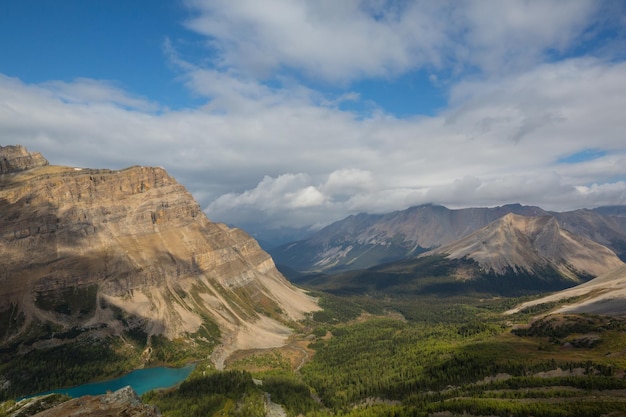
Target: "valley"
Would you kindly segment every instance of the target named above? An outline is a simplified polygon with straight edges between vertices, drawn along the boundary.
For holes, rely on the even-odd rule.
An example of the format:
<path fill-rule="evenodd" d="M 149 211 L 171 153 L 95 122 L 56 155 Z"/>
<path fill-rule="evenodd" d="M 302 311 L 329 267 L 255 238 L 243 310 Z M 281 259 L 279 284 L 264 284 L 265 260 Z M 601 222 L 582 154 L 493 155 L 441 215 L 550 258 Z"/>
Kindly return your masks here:
<path fill-rule="evenodd" d="M 80 404 L 60 394 L 21 401 L 15 399 L 45 391 L 118 377 L 136 369 L 195 366 L 189 376 L 176 387 L 145 392 L 140 398 L 131 390 L 80 398 L 99 412 L 129 410 L 127 415 L 202 416 L 256 416 L 277 415 L 317 417 L 346 416 L 626 416 L 626 269 L 618 251 L 625 244 L 624 209 L 617 207 L 566 213 L 546 212 L 537 207 L 514 205 L 485 209 L 450 210 L 440 206 L 421 206 L 383 216 L 357 215 L 331 226 L 304 243 L 291 244 L 301 254 L 279 272 L 272 259 L 245 231 L 209 221 L 191 195 L 161 168 L 133 167 L 118 171 L 51 166 L 42 156 L 20 147 L 2 147 L 0 186 L 0 396 L 0 416 L 68 416 Z M 340 257 L 316 258 L 319 247 Z M 359 259 L 348 256 L 360 241 Z"/>
<path fill-rule="evenodd" d="M 225 404 L 238 402 L 242 408 L 253 407 L 253 398 L 269 391 L 273 401 L 283 405 L 288 415 L 327 416 L 436 415 L 443 412 L 452 415 L 550 416 L 557 415 L 623 415 L 626 405 L 626 348 L 626 324 L 622 320 L 595 316 L 552 316 L 528 326 L 538 312 L 503 316 L 502 311 L 518 300 L 498 298 L 486 300 L 454 297 L 380 301 L 355 297 L 337 299 L 322 297 L 325 310 L 307 322 L 311 330 L 298 336 L 299 340 L 307 340 L 312 353 L 310 360 L 299 370 L 290 355 L 289 348 L 241 352 L 227 365 L 225 373 L 197 376 L 197 384 L 212 384 L 221 378 L 242 378 L 241 372 L 248 372 L 250 380 L 262 381 L 262 385 L 247 384 L 230 393 L 212 392 L 216 404 L 208 414 L 219 412 Z M 173 415 L 186 415 L 178 410 L 192 410 L 196 400 L 177 391 L 144 396 L 144 401 L 152 402 Z"/>

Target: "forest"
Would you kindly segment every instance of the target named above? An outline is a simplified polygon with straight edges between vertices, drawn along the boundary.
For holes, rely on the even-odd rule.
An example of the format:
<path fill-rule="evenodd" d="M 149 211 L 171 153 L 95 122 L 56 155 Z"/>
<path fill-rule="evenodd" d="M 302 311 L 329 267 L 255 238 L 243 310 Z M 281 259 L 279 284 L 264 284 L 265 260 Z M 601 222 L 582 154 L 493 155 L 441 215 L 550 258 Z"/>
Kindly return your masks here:
<path fill-rule="evenodd" d="M 324 310 L 311 314 L 304 323 L 294 323 L 294 334 L 286 347 L 261 351 L 241 352 L 226 363 L 226 371 L 217 371 L 207 358 L 205 346 L 196 353 L 177 341 L 158 338 L 152 340 L 160 364 L 178 365 L 192 360 L 198 362 L 195 371 L 176 389 L 144 393 L 143 402 L 157 405 L 164 416 L 264 416 L 269 403 L 280 404 L 289 416 L 329 417 L 334 416 L 425 416 L 447 411 L 451 415 L 540 416 L 593 416 L 626 414 L 626 322 L 620 319 L 588 315 L 550 315 L 536 320 L 544 311 L 537 307 L 512 316 L 502 315 L 504 311 L 526 298 L 459 296 L 370 297 L 366 295 L 342 296 L 315 291 Z M 1 364 L 4 375 L 21 374 L 23 385 L 17 384 L 4 392 L 6 400 L 27 393 L 115 375 L 137 366 L 139 358 L 112 339 L 105 343 L 65 345 L 45 351 L 35 350 L 16 361 Z M 129 334 L 125 341 L 137 344 L 142 339 Z M 308 352 L 306 357 L 294 357 L 302 351 Z"/>
<path fill-rule="evenodd" d="M 178 390 L 146 394 L 143 401 L 158 405 L 165 415 L 208 415 L 265 416 L 263 404 L 268 399 L 283 406 L 289 416 L 331 417 L 335 416 L 426 416 L 446 411 L 451 415 L 542 416 L 593 416 L 626 414 L 626 351 L 626 334 L 623 320 L 588 315 L 551 317 L 528 324 L 536 312 L 507 316 L 500 314 L 518 300 L 499 298 L 485 300 L 463 297 L 373 300 L 361 297 L 348 298 L 318 293 L 325 310 L 312 315 L 295 339 L 309 341 L 308 348 L 313 351 L 312 359 L 297 371 L 289 368 L 285 349 L 273 349 L 270 354 L 252 352 L 229 364 L 230 371 L 218 372 L 200 366 Z M 188 384 L 234 386 L 228 393 L 221 388 L 199 390 L 191 396 Z M 595 343 L 575 343 L 584 338 L 591 338 Z"/>

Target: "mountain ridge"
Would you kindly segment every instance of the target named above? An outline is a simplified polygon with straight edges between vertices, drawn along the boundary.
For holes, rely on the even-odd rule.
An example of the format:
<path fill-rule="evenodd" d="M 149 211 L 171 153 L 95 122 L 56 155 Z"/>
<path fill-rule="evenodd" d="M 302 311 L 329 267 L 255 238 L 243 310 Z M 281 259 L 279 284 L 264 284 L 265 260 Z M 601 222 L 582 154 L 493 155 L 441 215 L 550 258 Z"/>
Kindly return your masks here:
<path fill-rule="evenodd" d="M 459 259 L 468 258 L 478 262 L 481 267 L 501 275 L 508 269 L 515 271 L 522 269 L 527 273 L 536 274 L 548 266 L 558 271 L 565 277 L 575 282 L 579 281 L 581 276 L 596 277 L 623 264 L 611 250 L 587 238 L 573 234 L 561 228 L 556 218 L 551 216 L 521 216 L 510 212 L 499 219 L 463 238 L 420 255 L 425 256 L 436 254 L 446 255 L 450 259 Z"/>
<path fill-rule="evenodd" d="M 348 271 L 332 274 L 295 275 L 293 282 L 340 295 L 397 296 L 484 294 L 517 296 L 549 291 L 556 291 L 571 287 L 622 266 L 622 262 L 613 251 L 587 238 L 573 234 L 561 228 L 557 220 L 551 216 L 525 216 L 509 213 L 467 236 L 414 257 L 374 266 L 365 269 Z"/>
<path fill-rule="evenodd" d="M 443 206 L 428 204 L 390 213 L 370 215 L 364 213 L 338 221 L 324 228 L 306 240 L 286 244 L 269 251 L 280 269 L 283 265 L 299 272 L 316 273 L 328 273 L 367 268 L 375 265 L 411 257 L 464 237 L 509 213 L 530 216 L 553 216 L 562 228 L 572 233 L 586 237 L 615 251 L 622 259 L 626 259 L 626 216 L 619 206 L 604 210 L 600 208 L 592 210 L 584 209 L 560 213 L 543 210 L 539 207 L 514 204 L 488 208 L 449 209 Z"/>

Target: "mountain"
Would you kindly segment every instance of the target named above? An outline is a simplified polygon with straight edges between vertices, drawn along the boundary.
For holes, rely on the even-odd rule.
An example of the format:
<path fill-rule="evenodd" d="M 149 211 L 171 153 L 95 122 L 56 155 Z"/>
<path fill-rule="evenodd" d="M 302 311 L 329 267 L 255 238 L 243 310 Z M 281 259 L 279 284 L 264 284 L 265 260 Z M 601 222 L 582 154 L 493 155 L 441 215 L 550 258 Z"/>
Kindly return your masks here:
<path fill-rule="evenodd" d="M 365 269 L 345 272 L 332 275 L 322 274 L 293 277 L 294 282 L 314 288 L 340 294 L 369 294 L 404 295 L 488 293 L 512 296 L 567 288 L 624 265 L 613 251 L 587 238 L 570 233 L 562 228 L 553 216 L 523 216 L 509 213 L 465 237 L 410 259 L 399 260 Z"/>
<path fill-rule="evenodd" d="M 577 282 L 581 279 L 588 279 L 605 273 L 622 265 L 622 261 L 609 249 L 585 237 L 574 234 L 563 229 L 554 216 L 522 216 L 510 213 L 473 233 L 463 238 L 426 253 L 420 256 L 444 255 L 449 259 L 471 259 L 477 262 L 483 270 L 492 272 L 498 275 L 503 275 L 511 271 L 516 273 L 521 272 L 532 275 L 540 275 L 547 269 L 556 271 L 564 278 Z"/>
<path fill-rule="evenodd" d="M 375 265 L 411 257 L 464 237 L 509 213 L 527 216 L 554 216 L 563 229 L 588 238 L 610 248 L 626 260 L 626 207 L 600 208 L 592 210 L 577 210 L 563 213 L 549 212 L 537 207 L 511 204 L 492 208 L 471 208 L 452 210 L 438 205 L 423 205 L 383 215 L 359 214 L 334 223 L 320 230 L 308 239 L 283 245 L 269 251 L 281 270 L 288 271 L 284 266 L 300 272 L 318 273 L 322 272 L 329 273 L 367 268 Z"/>
<path fill-rule="evenodd" d="M 161 168 L 135 166 L 120 171 L 53 166 L 38 154 L 32 154 L 20 146 L 0 147 L 0 292 L 0 345 L 24 351 L 41 345 L 55 346 L 89 334 L 95 337 L 139 335 L 149 347 L 153 336 L 184 340 L 209 346 L 222 345 L 214 351 L 216 364 L 231 350 L 281 345 L 290 332 L 286 324 L 303 318 L 305 313 L 319 309 L 314 299 L 289 283 L 276 269 L 270 256 L 244 231 L 209 221 L 191 195 Z"/>
<path fill-rule="evenodd" d="M 48 161 L 38 152 L 32 153 L 28 152 L 26 148 L 20 145 L 15 146 L 0 147 L 0 174 L 18 172 L 37 167 L 48 165 Z"/>
<path fill-rule="evenodd" d="M 557 219 L 562 228 L 578 235 L 586 237 L 611 249 L 624 261 L 626 261 L 626 206 L 607 206 L 593 209 L 583 209 L 559 213 L 555 212 L 549 213 Z"/>

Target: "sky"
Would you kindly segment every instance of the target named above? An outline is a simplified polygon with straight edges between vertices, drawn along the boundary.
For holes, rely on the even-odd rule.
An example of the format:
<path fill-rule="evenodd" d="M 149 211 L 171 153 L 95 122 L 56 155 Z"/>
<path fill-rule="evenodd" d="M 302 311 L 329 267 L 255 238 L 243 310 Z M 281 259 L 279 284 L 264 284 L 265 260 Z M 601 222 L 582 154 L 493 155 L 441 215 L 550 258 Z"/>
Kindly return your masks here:
<path fill-rule="evenodd" d="M 263 0 L 63 0 L 0 0 L 0 145 L 21 144 L 44 155 L 54 165 L 118 169 L 133 165 L 162 166 L 192 193 L 210 219 L 243 228 L 259 239 L 296 236 L 294 231 L 312 231 L 354 213 L 384 213 L 430 203 L 459 208 L 522 203 L 560 211 L 626 203 L 626 2 L 618 0 L 464 0 Z"/>

